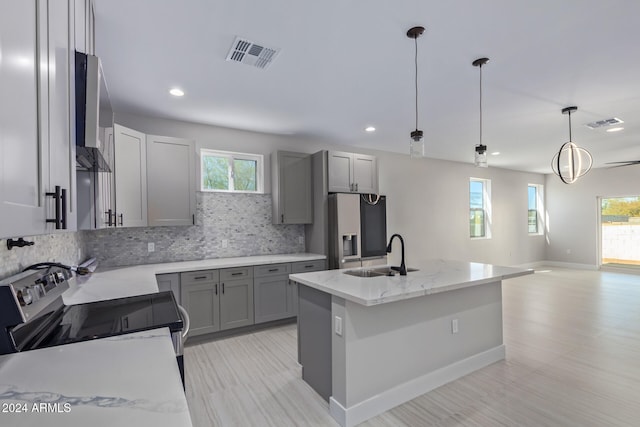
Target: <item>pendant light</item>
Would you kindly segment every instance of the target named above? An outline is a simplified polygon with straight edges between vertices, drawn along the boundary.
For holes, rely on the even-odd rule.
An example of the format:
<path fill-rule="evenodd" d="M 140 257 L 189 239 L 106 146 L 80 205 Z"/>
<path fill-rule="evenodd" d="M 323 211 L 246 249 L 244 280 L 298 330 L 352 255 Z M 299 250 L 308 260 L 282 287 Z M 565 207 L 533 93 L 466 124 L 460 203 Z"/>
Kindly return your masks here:
<path fill-rule="evenodd" d="M 552 169 L 555 174 L 558 175 L 562 182 L 566 184 L 572 184 L 579 178 L 590 171 L 592 164 L 592 156 L 586 149 L 579 147 L 572 141 L 571 117 L 571 113 L 577 111 L 578 106 L 572 106 L 561 109 L 562 114 L 568 114 L 569 118 L 569 141 L 562 145 L 559 150 L 554 156 L 552 160 Z"/>
<path fill-rule="evenodd" d="M 415 45 L 415 57 L 414 61 L 415 65 L 415 117 L 416 129 L 411 132 L 410 155 L 413 158 L 420 158 L 425 156 L 425 149 L 423 131 L 418 129 L 418 61 L 417 38 L 421 36 L 424 32 L 426 28 L 419 26 L 411 28 L 407 32 L 407 37 L 414 39 Z"/>
<path fill-rule="evenodd" d="M 485 168 L 488 167 L 487 158 L 487 146 L 483 144 L 482 139 L 482 66 L 486 64 L 489 60 L 489 58 L 478 58 L 472 62 L 472 65 L 479 68 L 479 72 L 480 76 L 479 81 L 479 115 L 480 119 L 479 132 L 479 143 L 475 147 L 475 160 L 474 162 L 476 167 L 481 167 Z"/>

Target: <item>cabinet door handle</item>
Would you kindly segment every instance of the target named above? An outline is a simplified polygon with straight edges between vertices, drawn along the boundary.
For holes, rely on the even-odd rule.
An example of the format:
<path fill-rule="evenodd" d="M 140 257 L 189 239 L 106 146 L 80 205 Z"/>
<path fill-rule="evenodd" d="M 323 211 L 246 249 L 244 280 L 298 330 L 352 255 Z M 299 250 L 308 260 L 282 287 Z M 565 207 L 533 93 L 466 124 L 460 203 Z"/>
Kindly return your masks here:
<path fill-rule="evenodd" d="M 284 214 L 281 214 L 281 223 L 284 223 Z"/>
<path fill-rule="evenodd" d="M 61 207 L 61 223 L 62 229 L 67 229 L 67 190 L 65 189 L 61 189 L 61 199 L 60 203 Z"/>
<path fill-rule="evenodd" d="M 108 211 L 104 213 L 107 217 L 107 226 L 110 227 L 113 225 L 112 216 L 112 209 L 108 209 Z"/>
<path fill-rule="evenodd" d="M 305 265 L 304 268 L 312 268 L 315 266 L 313 265 Z"/>
<path fill-rule="evenodd" d="M 231 274 L 233 276 L 243 275 L 245 273 L 241 272 L 236 272 Z"/>
<path fill-rule="evenodd" d="M 194 280 L 197 280 L 206 279 L 206 276 L 198 276 L 194 277 Z"/>
<path fill-rule="evenodd" d="M 222 283 L 222 294 L 226 293 L 225 292 L 225 285 L 226 284 Z"/>
<path fill-rule="evenodd" d="M 276 268 L 271 268 L 273 269 L 269 269 L 268 272 L 276 272 L 280 269 Z"/>
<path fill-rule="evenodd" d="M 195 214 L 192 214 L 192 224 L 195 225 Z"/>
<path fill-rule="evenodd" d="M 355 186 L 355 190 L 357 193 L 358 189 L 358 183 L 356 183 Z"/>
<path fill-rule="evenodd" d="M 215 295 L 218 295 L 218 285 L 216 282 L 215 287 Z"/>
<path fill-rule="evenodd" d="M 123 226 L 123 213 L 122 213 L 119 215 L 120 221 L 119 225 L 122 226 Z"/>
<path fill-rule="evenodd" d="M 66 214 L 64 219 L 61 212 L 63 205 L 66 211 L 66 201 L 62 201 L 63 195 L 66 199 L 66 190 L 62 190 L 60 186 L 55 186 L 54 192 L 46 192 L 45 196 L 54 198 L 55 208 L 55 219 L 46 218 L 46 223 L 55 223 L 55 229 L 61 229 L 65 226 Z"/>

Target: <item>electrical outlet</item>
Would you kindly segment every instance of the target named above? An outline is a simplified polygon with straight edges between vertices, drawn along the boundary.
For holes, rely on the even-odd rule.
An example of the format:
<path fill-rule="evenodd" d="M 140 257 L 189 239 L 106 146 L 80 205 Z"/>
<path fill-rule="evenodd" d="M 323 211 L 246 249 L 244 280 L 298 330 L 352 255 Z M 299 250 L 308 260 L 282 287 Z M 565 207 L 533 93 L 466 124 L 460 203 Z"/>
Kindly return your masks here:
<path fill-rule="evenodd" d="M 341 336 L 342 336 L 343 332 L 342 331 L 342 318 L 338 316 L 335 316 L 335 320 L 334 325 L 336 335 Z"/>
<path fill-rule="evenodd" d="M 155 243 L 151 242 L 149 242 L 148 245 L 148 252 L 154 252 L 155 250 Z"/>
<path fill-rule="evenodd" d="M 305 243 L 304 236 L 299 236 L 299 244 L 303 244 Z"/>
<path fill-rule="evenodd" d="M 222 248 L 227 248 L 228 246 L 228 239 L 222 239 Z"/>
<path fill-rule="evenodd" d="M 456 334 L 459 332 L 459 328 L 458 319 L 453 319 L 451 323 L 451 328 L 452 334 Z"/>

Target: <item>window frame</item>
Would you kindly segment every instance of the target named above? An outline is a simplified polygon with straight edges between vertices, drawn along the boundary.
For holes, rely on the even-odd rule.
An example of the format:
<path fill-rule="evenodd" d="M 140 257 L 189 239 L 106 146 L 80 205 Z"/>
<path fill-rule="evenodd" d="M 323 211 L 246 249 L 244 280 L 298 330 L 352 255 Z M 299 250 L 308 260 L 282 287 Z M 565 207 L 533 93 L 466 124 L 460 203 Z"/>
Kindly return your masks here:
<path fill-rule="evenodd" d="M 529 183 L 527 186 L 527 229 L 528 235 L 532 236 L 536 236 L 543 235 L 544 233 L 543 214 L 544 210 L 543 206 L 544 196 L 544 186 L 541 184 L 535 184 Z M 535 211 L 536 209 L 536 231 L 534 232 L 529 231 L 529 214 L 531 210 L 529 204 L 529 188 L 535 188 L 536 192 L 535 200 L 536 204 Z"/>
<path fill-rule="evenodd" d="M 200 148 L 200 191 L 205 192 L 241 193 L 248 194 L 264 194 L 264 155 L 258 154 L 224 151 L 205 148 Z M 205 174 L 204 161 L 205 157 L 213 157 L 226 158 L 230 160 L 229 175 L 229 189 L 217 189 L 205 188 L 204 183 L 204 178 Z M 234 173 L 234 160 L 247 160 L 256 162 L 256 191 L 240 190 L 235 190 Z"/>
<path fill-rule="evenodd" d="M 474 182 L 480 182 L 482 185 L 482 203 L 484 236 L 473 236 L 471 233 L 470 222 L 467 222 L 469 237 L 472 240 L 484 240 L 492 238 L 491 228 L 492 220 L 491 191 L 491 180 L 489 179 L 470 177 L 468 185 L 468 193 L 469 201 L 468 205 L 469 209 L 469 213 L 478 209 L 471 206 L 471 184 Z M 472 220 L 469 214 L 468 221 Z"/>

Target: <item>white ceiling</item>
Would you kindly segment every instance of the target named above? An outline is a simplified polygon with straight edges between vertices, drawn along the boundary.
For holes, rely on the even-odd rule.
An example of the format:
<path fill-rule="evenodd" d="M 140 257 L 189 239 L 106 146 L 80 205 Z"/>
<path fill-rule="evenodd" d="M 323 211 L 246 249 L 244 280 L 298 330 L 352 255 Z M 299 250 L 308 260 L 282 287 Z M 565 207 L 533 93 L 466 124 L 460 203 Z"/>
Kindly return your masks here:
<path fill-rule="evenodd" d="M 310 137 L 358 147 L 408 153 L 409 134 L 414 128 L 414 42 L 405 35 L 410 26 L 426 26 L 425 35 L 418 39 L 420 104 L 419 128 L 424 130 L 428 157 L 473 162 L 473 146 L 479 142 L 479 72 L 470 62 L 485 55 L 491 59 L 483 68 L 483 140 L 489 152 L 500 151 L 500 156 L 489 156 L 490 165 L 525 171 L 549 173 L 551 157 L 568 138 L 568 119 L 560 110 L 572 104 L 580 107 L 572 117 L 574 141 L 592 152 L 596 168 L 606 162 L 640 159 L 640 0 L 454 0 L 331 0 L 313 1 L 277 0 L 96 0 L 96 52 L 101 58 L 115 110 L 255 131 Z M 267 71 L 224 60 L 236 35 L 282 50 Z M 625 131 L 614 133 L 588 129 L 585 123 L 613 117 L 623 119 Z M 176 85 L 187 93 L 181 98 L 172 97 L 167 91 Z M 376 133 L 363 132 L 368 124 L 377 127 Z"/>

